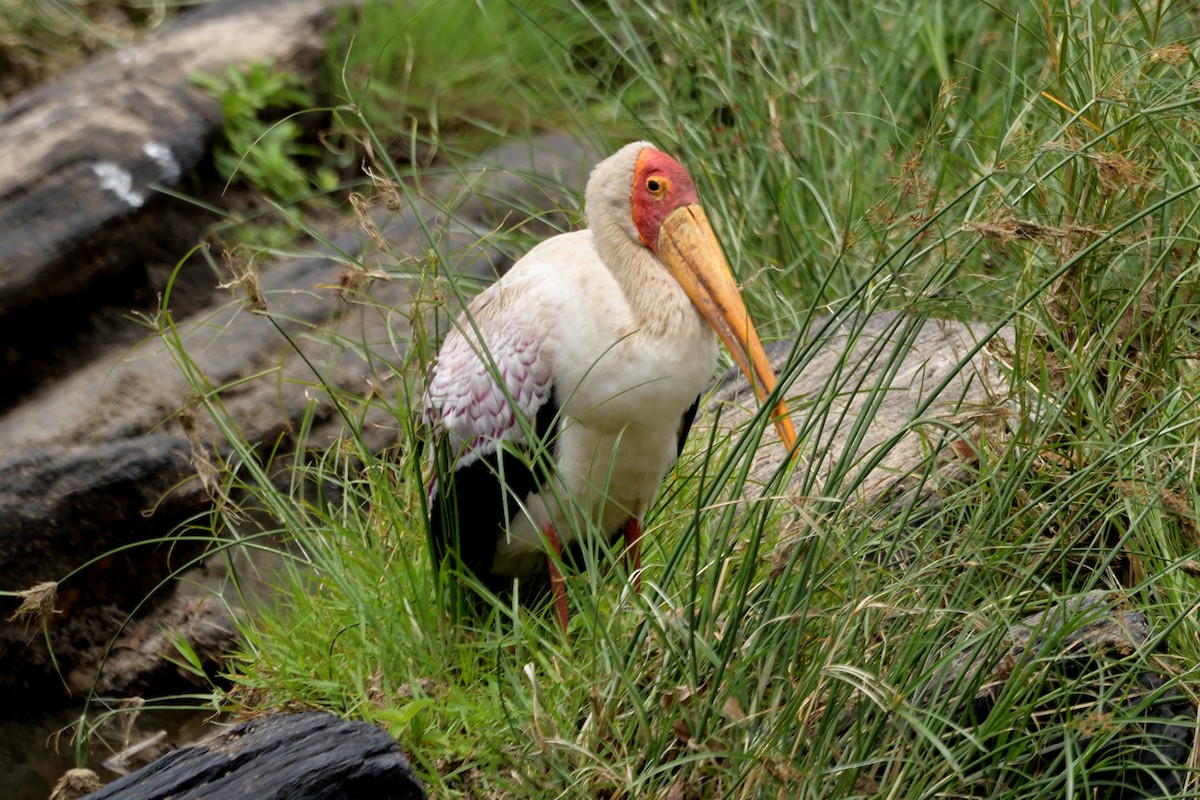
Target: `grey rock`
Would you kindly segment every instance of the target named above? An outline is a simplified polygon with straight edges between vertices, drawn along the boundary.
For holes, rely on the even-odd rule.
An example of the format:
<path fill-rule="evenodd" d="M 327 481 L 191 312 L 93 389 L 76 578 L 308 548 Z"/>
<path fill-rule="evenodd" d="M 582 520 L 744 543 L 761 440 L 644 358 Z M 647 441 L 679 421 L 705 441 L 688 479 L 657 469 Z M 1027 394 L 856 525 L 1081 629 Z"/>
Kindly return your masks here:
<path fill-rule="evenodd" d="M 975 700 L 994 698 L 1014 671 L 1040 659 L 1070 658 L 1076 656 L 1090 657 L 1107 653 L 1126 656 L 1136 652 L 1149 638 L 1148 622 L 1144 612 L 1116 609 L 1114 598 L 1104 591 L 1094 591 L 1080 596 L 1072 597 L 1043 611 L 1026 617 L 1006 631 L 1003 637 L 1004 652 L 996 656 L 995 643 L 986 637 L 980 637 L 976 645 L 967 648 L 955 659 L 934 693 L 944 694 L 959 685 L 976 685 Z"/>
<path fill-rule="evenodd" d="M 795 339 L 773 342 L 766 347 L 790 407 L 799 442 L 794 470 L 785 471 L 783 445 L 771 427 L 754 447 L 747 497 L 757 496 L 763 487 L 786 477 L 787 486 L 776 490 L 801 505 L 813 498 L 847 495 L 866 508 L 896 494 L 916 475 L 929 481 L 924 469 L 956 439 L 948 430 L 969 430 L 976 419 L 998 412 L 1007 390 L 992 350 L 1012 338 L 1006 328 L 994 335 L 982 324 L 915 317 L 892 311 L 870 313 L 856 310 L 839 316 L 816 318 Z M 721 378 L 692 435 L 706 438 L 717 425 L 719 440 L 740 443 L 749 435 L 747 421 L 766 414 L 741 372 L 732 369 Z"/>
<path fill-rule="evenodd" d="M 183 16 L 166 31 L 139 44 L 98 57 L 60 79 L 13 99 L 0 113 L 0 152 L 10 156 L 0 160 L 0 317 L 17 309 L 44 305 L 91 288 L 98 281 L 126 268 L 145 245 L 146 232 L 159 222 L 169 199 L 153 190 L 153 185 L 175 186 L 205 158 L 209 141 L 222 124 L 220 105 L 191 81 L 196 72 L 216 73 L 237 62 L 274 61 L 284 68 L 311 69 L 323 49 L 323 31 L 333 19 L 326 0 L 225 0 Z"/>

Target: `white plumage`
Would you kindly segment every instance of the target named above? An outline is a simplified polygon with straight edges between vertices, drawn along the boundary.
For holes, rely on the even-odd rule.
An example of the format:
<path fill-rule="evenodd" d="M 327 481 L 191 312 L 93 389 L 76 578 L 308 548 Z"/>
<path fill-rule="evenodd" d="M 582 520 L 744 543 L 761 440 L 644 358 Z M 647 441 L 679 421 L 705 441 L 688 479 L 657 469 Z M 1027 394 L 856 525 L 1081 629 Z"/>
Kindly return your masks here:
<path fill-rule="evenodd" d="M 596 167 L 588 183 L 585 210 L 590 229 L 556 236 L 535 247 L 502 278 L 477 296 L 443 343 L 426 388 L 424 418 L 434 429 L 440 452 L 430 499 L 436 557 L 456 557 L 490 587 L 501 591 L 515 579 L 535 581 L 547 575 L 547 538 L 553 549 L 570 548 L 577 531 L 591 531 L 610 538 L 623 530 L 636 535 L 661 481 L 677 457 L 697 400 L 717 366 L 717 340 L 714 327 L 677 276 L 678 266 L 664 263 L 659 235 L 675 222 L 663 222 L 679 207 L 698 209 L 691 179 L 676 162 L 641 141 L 627 146 Z M 531 468 L 512 449 L 536 447 L 525 431 L 536 431 L 549 443 L 556 466 L 552 474 Z M 734 285 L 706 222 L 702 222 L 728 282 Z M 565 625 L 565 600 L 555 588 L 561 620 Z"/>

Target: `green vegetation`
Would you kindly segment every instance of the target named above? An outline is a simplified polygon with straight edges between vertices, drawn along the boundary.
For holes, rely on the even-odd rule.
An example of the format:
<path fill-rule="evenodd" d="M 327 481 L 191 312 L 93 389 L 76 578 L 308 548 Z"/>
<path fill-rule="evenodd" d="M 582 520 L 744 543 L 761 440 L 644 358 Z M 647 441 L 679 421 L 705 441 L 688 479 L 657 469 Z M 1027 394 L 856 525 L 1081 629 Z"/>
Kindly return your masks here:
<path fill-rule="evenodd" d="M 315 377 L 311 395 L 335 406 L 353 432 L 371 407 L 392 413 L 399 444 L 383 458 L 353 434 L 335 448 L 298 457 L 242 438 L 217 386 L 197 369 L 165 308 L 160 328 L 202 404 L 232 443 L 210 529 L 222 542 L 261 547 L 282 536 L 293 555 L 277 601 L 244 623 L 248 641 L 220 704 L 240 711 L 316 706 L 383 725 L 400 740 L 435 797 L 947 797 L 1042 798 L 1118 796 L 1121 782 L 1148 787 L 1165 776 L 1131 763 L 1129 734 L 1175 696 L 1195 702 L 1200 690 L 1200 490 L 1197 486 L 1200 155 L 1196 12 L 1184 4 L 1053 0 L 1012 9 L 960 0 L 933 3 L 599 2 L 489 4 L 449 0 L 416 6 L 382 3 L 355 12 L 333 64 L 336 132 L 358 142 L 380 185 L 408 199 L 418 164 L 461 170 L 481 144 L 563 124 L 605 148 L 633 137 L 651 138 L 688 164 L 765 333 L 804 332 L 783 381 L 802 371 L 831 332 L 822 320 L 887 309 L 906 312 L 877 357 L 889 368 L 903 358 L 918 320 L 952 315 L 1011 332 L 987 345 L 1006 368 L 1004 392 L 965 441 L 965 473 L 953 482 L 937 476 L 932 459 L 908 480 L 937 490 L 934 504 L 913 493 L 883 508 L 860 504 L 868 473 L 887 449 L 806 472 L 820 451 L 819 430 L 846 393 L 880 394 L 852 361 L 821 394 L 792 401 L 803 457 L 748 501 L 747 451 L 763 425 L 729 442 L 694 436 L 649 521 L 643 594 L 631 594 L 619 556 L 600 553 L 595 568 L 569 582 L 573 627 L 564 638 L 547 615 L 502 608 L 483 620 L 450 620 L 425 550 L 419 382 L 436 346 L 434 312 L 465 291 L 436 259 L 403 268 L 421 283 L 396 375 L 379 374 L 385 396 L 347 397 Z M 1153 648 L 1067 669 L 1050 657 L 1071 631 L 1054 633 L 1046 654 L 1016 661 L 999 697 L 979 712 L 990 671 L 960 672 L 948 691 L 939 690 L 956 659 L 990 664 L 1008 649 L 1004 637 L 1020 619 L 1098 589 L 1149 616 Z M 1163 688 L 1139 691 L 1139 670 L 1167 676 Z M 1194 749 L 1191 775 L 1176 796 L 1200 796 Z M 305 451 L 309 419 L 287 445 Z M 1178 721 L 1195 747 L 1195 719 Z"/>
<path fill-rule="evenodd" d="M 555 0 L 534 0 L 528 3 L 486 3 L 469 0 L 420 0 L 414 3 L 370 3 L 343 13 L 341 27 L 334 34 L 328 58 L 334 93 L 348 102 L 338 114 L 337 132 L 352 140 L 379 137 L 384 154 L 398 160 L 427 164 L 441 148 L 464 153 L 539 128 L 561 125 L 590 112 L 600 86 L 579 65 L 579 54 L 600 46 L 600 34 Z"/>
<path fill-rule="evenodd" d="M 330 169 L 317 170 L 314 178 L 305 169 L 303 160 L 311 162 L 322 153 L 318 146 L 303 141 L 303 130 L 295 118 L 289 117 L 272 121 L 264 118 L 264 112 L 311 107 L 315 99 L 300 77 L 272 68 L 270 64 L 258 63 L 247 67 L 231 66 L 223 77 L 199 74 L 193 79 L 220 101 L 224 119 L 224 140 L 213 149 L 214 162 L 220 176 L 229 182 L 239 178 L 255 187 L 267 197 L 282 202 L 294 202 L 318 190 L 331 190 L 336 187 L 337 179 Z"/>

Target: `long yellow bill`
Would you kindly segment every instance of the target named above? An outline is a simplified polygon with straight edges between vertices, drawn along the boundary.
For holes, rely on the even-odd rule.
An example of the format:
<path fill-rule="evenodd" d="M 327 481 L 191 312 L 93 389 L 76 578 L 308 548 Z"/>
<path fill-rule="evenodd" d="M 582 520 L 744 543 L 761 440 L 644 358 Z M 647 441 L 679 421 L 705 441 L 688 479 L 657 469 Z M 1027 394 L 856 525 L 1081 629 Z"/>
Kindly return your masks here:
<path fill-rule="evenodd" d="M 735 281 L 701 205 L 689 204 L 672 211 L 661 224 L 657 246 L 658 255 L 727 347 L 741 370 L 746 375 L 762 403 L 776 387 L 777 379 L 746 309 Z M 794 451 L 796 437 L 786 404 L 781 399 L 770 415 L 790 456 Z"/>

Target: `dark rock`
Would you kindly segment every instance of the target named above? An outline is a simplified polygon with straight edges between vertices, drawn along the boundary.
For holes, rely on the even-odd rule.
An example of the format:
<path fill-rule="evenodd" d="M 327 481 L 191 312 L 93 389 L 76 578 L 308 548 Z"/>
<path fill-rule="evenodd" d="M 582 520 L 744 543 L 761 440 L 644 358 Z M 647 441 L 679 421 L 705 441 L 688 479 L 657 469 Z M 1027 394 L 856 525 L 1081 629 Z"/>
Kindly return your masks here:
<path fill-rule="evenodd" d="M 145 514 L 158 506 L 168 491 L 191 472 L 190 448 L 182 436 L 154 434 L 69 448 L 35 448 L 0 459 L 0 586 L 23 587 L 47 580 L 58 580 L 91 558 L 129 543 L 131 534 L 146 536 L 155 529 Z M 179 490 L 171 495 L 174 514 L 199 509 L 198 495 Z M 53 532 L 53 547 L 46 547 L 47 533 Z"/>
<path fill-rule="evenodd" d="M 94 662 L 118 630 L 138 601 L 152 594 L 162 579 L 197 552 L 185 543 L 155 542 L 162 532 L 159 519 L 149 512 L 180 520 L 200 511 L 209 500 L 196 483 L 179 485 L 192 471 L 189 446 L 183 437 L 155 434 L 70 448 L 38 448 L 0 460 L 0 586 L 14 591 L 50 581 L 60 581 L 49 618 L 8 622 L 18 603 L 7 599 L 0 606 L 0 658 L 6 666 L 0 673 L 0 695 L 11 710 L 28 703 L 44 705 L 49 698 L 64 696 L 59 670 L 66 674 L 81 663 Z M 131 549 L 134 542 L 151 542 Z"/>
<path fill-rule="evenodd" d="M 974 696 L 976 700 L 993 699 L 1015 670 L 1038 659 L 1102 653 L 1112 651 L 1123 657 L 1133 653 L 1147 641 L 1149 633 L 1146 617 L 1141 611 L 1116 611 L 1108 592 L 1094 591 L 1065 601 L 1046 610 L 1026 617 L 1005 631 L 1001 644 L 1008 649 L 997 656 L 995 642 L 983 636 L 959 655 L 932 692 L 943 696 L 962 684 L 978 686 Z"/>
<path fill-rule="evenodd" d="M 109 698 L 142 695 L 156 696 L 197 686 L 203 689 L 224 670 L 226 658 L 241 641 L 229 607 L 222 598 L 211 595 L 201 599 L 174 596 L 156 610 L 151 619 L 144 619 L 125 627 L 110 649 L 97 674 L 91 665 L 82 666 L 68 676 L 68 682 L 77 695 L 83 696 L 88 690 Z M 204 670 L 204 675 L 195 674 L 179 665 L 188 663 L 178 652 L 175 641 L 185 642 Z"/>
<path fill-rule="evenodd" d="M 1025 617 L 997 642 L 994 636 L 981 635 L 966 647 L 926 695 L 945 698 L 964 693 L 957 705 L 963 716 L 957 723 L 976 732 L 990 730 L 987 721 L 1007 694 L 1034 691 L 1045 697 L 1022 735 L 1014 736 L 1006 717 L 1001 739 L 986 742 L 978 769 L 994 769 L 998 758 L 993 748 L 1008 746 L 1011 757 L 1020 759 L 1031 774 L 1064 770 L 1063 758 L 1084 759 L 1088 783 L 1101 797 L 1116 799 L 1177 797 L 1188 772 L 1197 711 L 1195 704 L 1174 690 L 1163 690 L 1168 680 L 1151 669 L 1146 648 L 1152 637 L 1145 613 L 1120 609 L 1120 598 L 1103 591 L 1069 598 L 1040 613 Z M 1072 730 L 1073 742 L 1045 732 Z M 1015 690 L 1007 684 L 1017 681 Z"/>
<path fill-rule="evenodd" d="M 90 800 L 217 800 L 251 797 L 263 800 L 355 800 L 368 797 L 377 800 L 423 800 L 426 796 L 404 755 L 388 734 L 364 723 L 348 722 L 328 714 L 311 712 L 298 714 L 259 717 L 172 753 L 86 797 Z"/>

